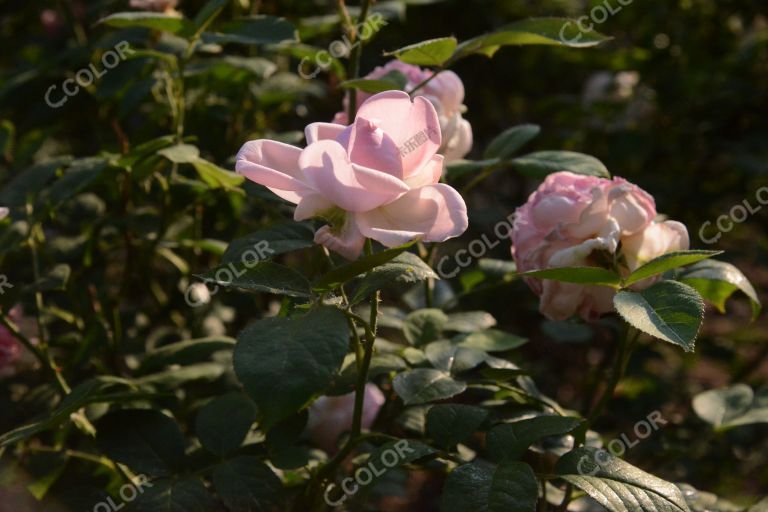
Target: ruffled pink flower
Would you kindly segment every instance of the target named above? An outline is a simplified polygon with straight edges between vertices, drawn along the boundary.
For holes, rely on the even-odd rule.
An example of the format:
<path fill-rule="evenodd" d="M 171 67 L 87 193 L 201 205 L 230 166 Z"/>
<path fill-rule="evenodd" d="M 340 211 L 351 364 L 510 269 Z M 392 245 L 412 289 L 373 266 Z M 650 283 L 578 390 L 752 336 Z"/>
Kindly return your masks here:
<path fill-rule="evenodd" d="M 415 95 L 424 97 L 432 103 L 437 112 L 443 138 L 438 153 L 443 155 L 448 162 L 463 158 L 471 149 L 473 142 L 473 135 L 470 123 L 461 116 L 467 110 L 463 103 L 465 93 L 463 82 L 453 71 L 443 71 L 423 87 L 416 91 Z M 377 67 L 363 78 L 370 79 L 378 79 L 394 71 L 402 73 L 407 78 L 406 90 L 413 88 L 431 76 L 433 72 L 419 67 L 396 60 L 392 60 L 385 65 Z M 344 111 L 338 112 L 334 118 L 334 122 L 341 124 L 348 124 L 347 112 L 348 104 L 348 97 L 344 96 Z M 368 99 L 372 95 L 357 90 L 358 105 Z"/>
<path fill-rule="evenodd" d="M 526 204 L 517 209 L 514 224 L 512 253 L 520 272 L 549 268 L 584 266 L 598 266 L 615 269 L 625 275 L 651 259 L 671 251 L 685 250 L 690 246 L 686 226 L 673 221 L 655 223 L 656 211 L 654 198 L 635 185 L 617 177 L 611 180 L 565 172 L 548 175 L 544 182 L 530 197 Z M 612 302 L 615 291 L 608 287 L 580 285 L 549 280 L 527 279 L 527 283 L 540 298 L 540 311 L 550 319 L 563 320 L 577 314 L 586 319 L 593 319 L 614 309 Z M 652 281 L 637 283 L 640 288 L 650 285 Z"/>
<path fill-rule="evenodd" d="M 313 403 L 309 410 L 308 429 L 312 441 L 328 453 L 336 453 L 340 436 L 351 428 L 353 417 L 355 392 L 341 396 L 333 397 L 325 396 L 321 397 Z M 385 397 L 375 384 L 368 383 L 365 388 L 365 393 L 361 425 L 363 429 L 369 429 L 385 401 Z"/>
<path fill-rule="evenodd" d="M 315 241 L 350 259 L 356 259 L 368 237 L 390 248 L 418 238 L 430 242 L 438 242 L 463 234 L 468 224 L 466 205 L 456 190 L 439 182 L 443 167 L 443 156 L 435 154 L 442 140 L 436 111 L 430 102 L 418 97 L 413 101 L 402 91 L 388 91 L 373 96 L 361 105 L 354 123 L 347 127 L 330 123 L 312 123 L 304 130 L 309 145 L 304 149 L 270 140 L 248 141 L 237 154 L 236 170 L 247 178 L 268 188 L 279 197 L 296 204 L 294 219 L 298 221 L 316 217 L 329 222 L 315 233 Z"/>

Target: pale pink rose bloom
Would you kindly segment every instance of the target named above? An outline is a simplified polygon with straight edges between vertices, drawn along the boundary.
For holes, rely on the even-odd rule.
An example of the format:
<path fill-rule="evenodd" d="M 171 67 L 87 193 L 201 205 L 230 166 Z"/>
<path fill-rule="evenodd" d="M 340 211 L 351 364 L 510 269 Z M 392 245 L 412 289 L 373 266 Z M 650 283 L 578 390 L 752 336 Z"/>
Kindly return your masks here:
<path fill-rule="evenodd" d="M 463 103 L 465 92 L 463 83 L 456 73 L 449 71 L 443 71 L 423 87 L 416 91 L 415 96 L 423 96 L 433 104 L 437 112 L 442 134 L 442 143 L 438 151 L 448 162 L 463 158 L 471 149 L 473 142 L 472 128 L 469 122 L 461 116 L 467 110 Z M 401 72 L 407 79 L 405 89 L 410 90 L 431 76 L 433 71 L 396 60 L 392 60 L 385 65 L 377 67 L 363 78 L 370 79 L 378 79 L 394 71 Z M 341 124 L 347 124 L 348 97 L 346 95 L 343 102 L 344 111 L 338 112 L 334 118 L 334 122 Z M 358 105 L 368 99 L 372 95 L 357 90 Z"/>
<path fill-rule="evenodd" d="M 638 187 L 618 177 L 611 180 L 565 172 L 550 174 L 524 206 L 517 209 L 514 223 L 512 253 L 520 272 L 549 268 L 584 266 L 614 267 L 624 276 L 649 260 L 668 252 L 688 249 L 689 243 L 686 227 L 675 221 L 655 223 L 656 211 L 654 198 Z M 581 285 L 550 280 L 526 279 L 527 283 L 540 298 L 540 311 L 551 320 L 563 320 L 578 314 L 589 321 L 613 310 L 612 302 L 615 291 L 609 287 Z M 650 285 L 652 281 L 648 280 L 637 284 L 639 288 Z"/>
<path fill-rule="evenodd" d="M 417 239 L 432 242 L 440 242 L 464 233 L 468 225 L 467 211 L 463 198 L 450 186 L 439 183 L 443 168 L 443 156 L 435 154 L 442 141 L 436 111 L 429 101 L 419 97 L 412 100 L 403 91 L 386 91 L 369 98 L 359 109 L 354 123 L 347 127 L 331 123 L 312 123 L 304 130 L 309 145 L 304 149 L 270 140 L 248 141 L 237 154 L 236 170 L 247 178 L 268 188 L 279 197 L 296 204 L 294 219 L 298 221 L 318 217 L 329 222 L 315 233 L 315 241 L 349 259 L 356 259 L 368 237 L 390 248 Z"/>
<path fill-rule="evenodd" d="M 310 407 L 307 427 L 312 441 L 328 453 L 335 453 L 338 448 L 338 441 L 341 435 L 351 429 L 353 419 L 355 392 L 335 397 L 323 396 L 316 400 Z M 361 425 L 363 429 L 369 429 L 385 401 L 384 395 L 375 384 L 368 383 L 365 388 L 363 408 Z"/>
<path fill-rule="evenodd" d="M 0 378 L 4 378 L 12 376 L 23 370 L 31 368 L 37 363 L 32 353 L 30 352 L 18 342 L 11 332 L 2 325 L 0 325 Z M 7 314 L 8 318 L 19 327 L 20 330 L 27 335 L 31 342 L 36 344 L 37 340 L 34 336 L 29 334 L 34 331 L 34 322 L 29 318 L 24 316 L 20 306 L 15 306 L 6 313 L 0 311 L 0 315 Z"/>
<path fill-rule="evenodd" d="M 9 213 L 9 209 L 6 207 L 0 207 L 0 220 L 4 219 Z"/>

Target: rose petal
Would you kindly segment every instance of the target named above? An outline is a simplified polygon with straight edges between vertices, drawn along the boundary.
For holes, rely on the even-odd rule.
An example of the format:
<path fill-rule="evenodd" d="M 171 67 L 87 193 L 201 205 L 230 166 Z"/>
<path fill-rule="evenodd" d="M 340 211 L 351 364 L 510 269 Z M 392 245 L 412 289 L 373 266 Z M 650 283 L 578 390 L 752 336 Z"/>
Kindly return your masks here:
<path fill-rule="evenodd" d="M 420 188 L 424 186 L 439 183 L 443 171 L 445 158 L 441 155 L 434 155 L 432 159 L 415 174 L 411 175 L 405 182 L 411 189 Z"/>
<path fill-rule="evenodd" d="M 314 237 L 314 242 L 320 244 L 350 260 L 355 260 L 359 256 L 365 242 L 365 238 L 360 232 L 355 223 L 355 219 L 353 215 L 347 215 L 347 221 L 341 230 L 337 232 L 333 232 L 330 226 L 324 226 L 317 230 Z"/>
<path fill-rule="evenodd" d="M 299 165 L 300 148 L 272 140 L 254 140 L 244 144 L 236 156 L 236 171 L 251 180 L 266 187 L 281 198 L 297 204 L 303 197 L 313 192 L 312 188 L 306 183 Z"/>
<path fill-rule="evenodd" d="M 331 139 L 332 140 L 337 140 L 347 127 L 339 124 L 318 122 L 314 122 L 306 126 L 305 131 L 305 136 L 308 144 L 321 140 Z"/>
<path fill-rule="evenodd" d="M 355 123 L 360 119 L 375 123 L 394 143 L 398 149 L 402 167 L 405 178 L 419 171 L 422 166 L 426 164 L 439 149 L 442 141 L 438 116 L 433 105 L 422 97 L 417 97 L 412 101 L 406 92 L 393 90 L 376 94 L 360 106 Z M 351 138 L 349 149 L 351 155 L 355 154 L 355 140 Z"/>
<path fill-rule="evenodd" d="M 350 160 L 356 164 L 383 172 L 402 180 L 404 176 L 404 170 L 400 155 L 400 150 L 394 141 L 379 125 L 378 121 L 365 119 L 358 116 L 350 130 L 340 137 L 342 144 L 349 132 L 348 152 Z"/>
<path fill-rule="evenodd" d="M 321 194 L 311 194 L 302 198 L 298 204 L 294 212 L 294 221 L 301 221 L 316 217 L 321 213 L 330 209 L 334 208 L 335 205 Z"/>
<path fill-rule="evenodd" d="M 435 184 L 412 190 L 395 201 L 374 210 L 356 215 L 358 227 L 363 235 L 376 240 L 389 247 L 399 245 L 419 237 L 426 241 L 439 242 L 462 234 L 468 226 L 467 210 L 463 198 L 450 186 L 443 184 Z"/>

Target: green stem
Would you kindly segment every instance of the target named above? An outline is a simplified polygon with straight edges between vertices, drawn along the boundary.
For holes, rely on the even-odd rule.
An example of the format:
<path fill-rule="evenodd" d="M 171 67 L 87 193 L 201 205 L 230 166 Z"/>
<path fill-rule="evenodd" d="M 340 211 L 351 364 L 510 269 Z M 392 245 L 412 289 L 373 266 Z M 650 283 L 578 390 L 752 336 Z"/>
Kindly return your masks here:
<path fill-rule="evenodd" d="M 406 91 L 409 95 L 413 95 L 417 91 L 425 86 L 436 77 L 436 76 L 446 69 L 440 68 L 436 70 L 427 78 L 413 87 L 410 91 Z"/>
<path fill-rule="evenodd" d="M 632 351 L 633 346 L 639 335 L 639 331 L 633 327 L 628 325 L 625 336 L 621 340 L 611 377 L 605 391 L 587 418 L 590 424 L 594 424 L 594 422 L 602 413 L 608 403 L 612 398 L 615 391 L 616 387 L 624 374 Z"/>
<path fill-rule="evenodd" d="M 354 44 L 351 52 L 348 75 L 348 80 L 352 80 L 358 78 L 359 74 L 360 60 L 362 52 L 363 40 L 356 41 L 356 33 L 353 32 L 350 36 L 350 42 Z M 353 123 L 357 109 L 357 89 L 351 89 L 349 93 L 348 112 L 348 122 Z M 372 0 L 363 0 L 360 14 L 357 20 L 357 27 L 365 23 Z M 343 5 L 342 1 L 339 5 Z"/>

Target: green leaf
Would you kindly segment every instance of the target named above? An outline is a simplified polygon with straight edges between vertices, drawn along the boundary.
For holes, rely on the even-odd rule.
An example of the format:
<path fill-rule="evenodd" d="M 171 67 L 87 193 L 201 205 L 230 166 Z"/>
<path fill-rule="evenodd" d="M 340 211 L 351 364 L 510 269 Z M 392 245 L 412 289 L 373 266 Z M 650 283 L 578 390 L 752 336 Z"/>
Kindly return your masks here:
<path fill-rule="evenodd" d="M 239 393 L 230 393 L 215 398 L 209 402 L 198 412 L 195 425 L 195 432 L 205 448 L 218 455 L 225 456 L 240 447 L 256 418 L 256 408 L 251 400 Z"/>
<path fill-rule="evenodd" d="M 476 331 L 493 327 L 497 323 L 495 318 L 489 313 L 485 311 L 465 311 L 448 315 L 448 320 L 444 327 L 444 331 L 452 331 L 462 333 L 471 333 Z"/>
<path fill-rule="evenodd" d="M 621 282 L 621 276 L 617 273 L 611 270 L 598 267 L 559 267 L 530 271 L 517 274 L 517 277 L 528 278 L 547 279 L 565 282 L 583 284 L 607 286 L 616 288 L 620 286 Z"/>
<path fill-rule="evenodd" d="M 428 279 L 440 279 L 435 272 L 415 254 L 408 252 L 403 252 L 388 262 L 373 269 L 364 277 L 350 300 L 353 305 L 373 295 L 376 291 L 395 284 L 408 283 L 414 283 Z"/>
<path fill-rule="evenodd" d="M 240 456 L 229 460 L 216 467 L 213 473 L 213 480 L 214 486 L 229 510 L 233 512 L 263 512 L 284 510 L 282 483 L 269 467 L 262 462 L 257 457 L 249 456 Z"/>
<path fill-rule="evenodd" d="M 497 158 L 493 158 L 491 159 L 476 161 L 460 159 L 449 162 L 445 162 L 445 174 L 450 182 L 455 179 L 466 174 L 475 174 L 491 167 L 499 166 L 502 162 Z"/>
<path fill-rule="evenodd" d="M 28 198 L 36 196 L 64 165 L 68 164 L 71 160 L 71 157 L 60 157 L 49 161 L 36 164 L 29 167 L 14 175 L 12 180 L 6 184 L 0 193 L 0 203 L 4 206 L 24 206 Z"/>
<path fill-rule="evenodd" d="M 564 18 L 533 18 L 515 22 L 502 27 L 494 32 L 482 35 L 461 43 L 452 57 L 451 63 L 473 54 L 483 54 L 491 58 L 501 46 L 514 45 L 551 45 L 581 48 L 596 46 L 608 40 L 609 38 L 593 30 L 582 32 L 578 27 L 575 20 Z"/>
<path fill-rule="evenodd" d="M 542 179 L 553 172 L 568 171 L 578 174 L 594 176 L 604 178 L 611 178 L 609 171 L 601 161 L 594 157 L 577 152 L 549 150 L 531 153 L 514 159 L 510 161 L 511 168 L 530 177 Z"/>
<path fill-rule="evenodd" d="M 386 52 L 384 56 L 394 56 L 399 60 L 406 63 L 421 66 L 430 66 L 437 67 L 441 66 L 450 59 L 457 47 L 457 40 L 453 37 L 443 37 L 424 41 L 403 47 L 397 50 L 390 52 Z"/>
<path fill-rule="evenodd" d="M 643 264 L 624 279 L 624 286 L 629 286 L 637 282 L 673 269 L 693 264 L 723 253 L 720 251 L 690 250 L 667 253 Z"/>
<path fill-rule="evenodd" d="M 465 464 L 452 471 L 446 479 L 440 510 L 444 512 L 535 512 L 538 498 L 538 481 L 530 466 L 522 462 L 510 462 L 496 466 L 482 465 L 478 463 Z"/>
<path fill-rule="evenodd" d="M 106 159 L 99 157 L 91 157 L 74 160 L 63 176 L 53 182 L 48 190 L 48 200 L 55 205 L 62 203 L 82 192 L 96 180 L 107 167 L 108 163 Z"/>
<path fill-rule="evenodd" d="M 509 128 L 493 139 L 486 149 L 483 155 L 484 159 L 496 159 L 505 160 L 534 138 L 540 133 L 540 126 L 533 124 L 524 124 Z"/>
<path fill-rule="evenodd" d="M 640 292 L 620 291 L 614 298 L 614 305 L 618 313 L 632 326 L 655 337 L 680 346 L 686 351 L 693 351 L 696 336 L 703 320 L 704 306 L 702 299 L 694 289 L 684 284 L 674 281 L 665 280 L 659 282 Z"/>
<path fill-rule="evenodd" d="M 528 342 L 528 339 L 502 331 L 495 329 L 487 329 L 457 338 L 459 346 L 479 350 L 486 352 L 498 352 L 510 350 L 517 348 Z"/>
<path fill-rule="evenodd" d="M 357 89 L 367 93 L 374 94 L 390 90 L 402 90 L 402 84 L 391 80 L 383 79 L 360 79 L 348 80 L 340 83 L 339 86 L 346 89 Z"/>
<path fill-rule="evenodd" d="M 420 346 L 436 340 L 441 337 L 442 332 L 450 319 L 442 310 L 429 308 L 415 311 L 409 314 L 405 319 L 403 325 L 403 332 L 408 342 L 415 346 Z"/>
<path fill-rule="evenodd" d="M 140 365 L 140 373 L 149 373 L 170 365 L 187 365 L 209 359 L 214 352 L 225 350 L 233 350 L 236 340 L 225 336 L 211 337 L 187 340 L 166 345 L 156 349 L 148 350 Z"/>
<path fill-rule="evenodd" d="M 69 265 L 65 264 L 56 264 L 53 268 L 44 275 L 40 277 L 40 279 L 24 288 L 25 293 L 30 293 L 48 291 L 57 291 L 66 289 L 71 273 L 71 269 Z"/>
<path fill-rule="evenodd" d="M 189 20 L 176 16 L 161 13 L 145 12 L 124 12 L 113 14 L 102 19 L 97 23 L 103 23 L 112 27 L 121 28 L 141 27 L 168 32 L 175 34 L 190 33 L 194 31 L 194 24 Z"/>
<path fill-rule="evenodd" d="M 222 258 L 223 263 L 237 262 L 242 263 L 251 263 L 257 261 L 262 261 L 280 254 L 314 246 L 314 230 L 312 224 L 307 222 L 291 222 L 276 225 L 266 229 L 254 232 L 242 238 L 236 239 L 229 244 Z"/>
<path fill-rule="evenodd" d="M 699 417 L 716 428 L 722 430 L 738 426 L 756 423 L 768 423 L 768 387 L 755 394 L 747 384 L 736 384 L 722 388 L 706 391 L 695 396 L 692 403 L 694 410 Z"/>
<path fill-rule="evenodd" d="M 179 144 L 162 149 L 156 152 L 160 155 L 175 163 L 186 163 L 190 164 L 197 160 L 200 156 L 199 149 L 195 146 L 188 144 Z"/>
<path fill-rule="evenodd" d="M 531 418 L 524 419 L 509 423 L 504 423 L 494 426 L 487 435 L 486 442 L 487 452 L 492 459 L 498 462 L 516 460 L 522 457 L 531 445 L 549 436 L 561 436 L 573 431 L 583 423 L 578 418 L 549 415 L 542 415 Z"/>
<path fill-rule="evenodd" d="M 426 425 L 426 433 L 440 446 L 449 449 L 469 438 L 474 432 L 478 430 L 488 416 L 488 410 L 481 407 L 459 404 L 439 404 L 430 408 L 427 414 Z"/>
<path fill-rule="evenodd" d="M 298 34 L 294 26 L 283 18 L 262 15 L 242 18 L 219 25 L 217 33 L 203 33 L 202 40 L 206 43 L 232 43 L 248 45 L 255 45 L 276 44 L 288 42 L 298 42 Z"/>
<path fill-rule="evenodd" d="M 226 287 L 232 287 L 255 292 L 264 292 L 295 297 L 307 297 L 311 295 L 309 281 L 298 272 L 288 267 L 269 261 L 262 261 L 254 264 L 232 263 L 224 265 L 198 276 L 206 282 L 213 283 Z"/>
<path fill-rule="evenodd" d="M 153 476 L 169 476 L 182 469 L 185 455 L 185 441 L 175 421 L 159 411 L 151 409 L 126 409 L 111 412 L 97 422 L 97 436 L 96 441 L 101 451 L 115 461 L 125 464 L 135 472 Z"/>
<path fill-rule="evenodd" d="M 64 398 L 59 405 L 42 420 L 37 422 L 19 427 L 0 436 L 0 449 L 55 427 L 70 419 L 70 415 L 85 406 L 94 403 L 117 401 L 117 394 L 127 399 L 137 399 L 146 394 L 140 393 L 131 393 L 125 391 L 129 385 L 129 381 L 117 377 L 104 376 L 87 380 L 72 389 L 71 393 Z"/>
<path fill-rule="evenodd" d="M 705 260 L 693 265 L 682 272 L 676 279 L 694 288 L 708 301 L 717 307 L 719 311 L 725 313 L 725 303 L 732 294 L 740 290 L 751 300 L 753 320 L 757 318 L 761 310 L 761 304 L 758 296 L 753 286 L 740 270 L 732 264 L 715 260 Z"/>
<path fill-rule="evenodd" d="M 231 0 L 209 0 L 195 16 L 194 22 L 196 30 L 200 30 L 207 26 L 220 14 L 223 9 Z"/>
<path fill-rule="evenodd" d="M 243 190 L 236 187 L 244 182 L 245 177 L 236 173 L 222 168 L 202 158 L 198 158 L 191 162 L 201 179 L 211 188 L 221 188 L 232 191 L 237 191 L 242 194 L 245 194 Z"/>
<path fill-rule="evenodd" d="M 128 512 L 209 512 L 217 509 L 218 505 L 206 489 L 204 485 L 199 479 L 192 477 L 185 477 L 181 479 L 158 479 L 144 485 L 141 492 L 136 500 L 129 503 L 124 511 Z"/>
<path fill-rule="evenodd" d="M 160 386 L 170 388 L 176 388 L 193 381 L 201 380 L 211 382 L 215 381 L 223 375 L 226 370 L 225 364 L 221 362 L 204 362 L 170 369 L 157 373 L 144 376 L 135 380 L 136 385 L 145 385 Z"/>
<path fill-rule="evenodd" d="M 321 307 L 297 318 L 266 318 L 253 323 L 240 333 L 234 355 L 234 369 L 241 383 L 258 407 L 262 426 L 265 430 L 304 407 L 330 384 L 341 365 L 348 348 L 349 332 L 347 319 L 337 308 Z"/>
<path fill-rule="evenodd" d="M 743 507 L 736 505 L 713 494 L 708 492 L 701 491 L 687 484 L 677 484 L 684 496 L 686 502 L 693 512 L 766 512 L 766 509 L 759 510 L 758 509 L 745 511 Z"/>
<path fill-rule="evenodd" d="M 403 399 L 405 405 L 419 404 L 446 399 L 463 392 L 466 388 L 466 383 L 453 379 L 449 373 L 434 369 L 417 369 L 398 374 L 393 381 L 393 386 L 398 395 Z"/>
<path fill-rule="evenodd" d="M 690 511 L 679 488 L 673 484 L 656 477 L 637 468 L 624 461 L 613 456 L 604 450 L 593 448 L 577 448 L 561 457 L 556 466 L 555 473 L 568 482 L 581 489 L 611 512 L 686 512 Z"/>
<path fill-rule="evenodd" d="M 428 344 L 425 348 L 426 355 L 431 364 L 437 369 L 454 374 L 460 373 L 476 367 L 485 361 L 487 356 L 484 352 L 455 344 L 448 340 L 440 340 Z"/>
<path fill-rule="evenodd" d="M 319 292 L 325 292 L 334 290 L 346 282 L 379 266 L 388 262 L 404 252 L 416 242 L 414 241 L 403 245 L 385 250 L 371 255 L 364 256 L 350 263 L 335 268 L 319 278 L 312 287 Z"/>

